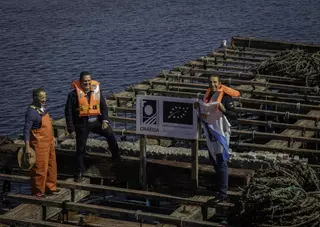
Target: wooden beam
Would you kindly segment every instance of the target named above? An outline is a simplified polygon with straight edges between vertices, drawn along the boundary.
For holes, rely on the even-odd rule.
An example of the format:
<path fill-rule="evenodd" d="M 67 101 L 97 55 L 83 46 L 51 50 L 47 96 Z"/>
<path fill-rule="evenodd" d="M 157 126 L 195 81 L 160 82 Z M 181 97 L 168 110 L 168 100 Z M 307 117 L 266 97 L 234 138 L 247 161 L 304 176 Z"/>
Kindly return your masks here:
<path fill-rule="evenodd" d="M 260 58 L 248 57 L 243 57 L 231 55 L 226 54 L 226 55 L 223 53 L 214 52 L 211 54 L 207 56 L 213 57 L 222 58 L 225 60 L 229 59 L 236 60 L 246 61 L 258 63 L 261 62 L 267 58 L 262 58 L 258 57 Z"/>
<path fill-rule="evenodd" d="M 296 142 L 296 141 L 300 142 L 315 143 L 320 143 L 320 138 L 310 138 L 292 135 L 287 135 L 271 133 L 259 132 L 255 131 L 239 130 L 233 129 L 232 132 L 232 134 L 241 135 L 248 135 L 253 137 L 260 137 L 270 139 L 275 139 L 283 141 L 291 141 Z M 300 132 L 299 132 L 300 134 L 302 133 Z"/>
<path fill-rule="evenodd" d="M 285 102 L 269 100 L 260 99 L 256 99 L 241 97 L 234 97 L 233 99 L 241 103 L 259 104 L 277 106 L 285 107 L 290 108 L 296 108 L 298 112 L 301 109 L 309 109 L 320 110 L 320 106 L 315 104 L 313 105 L 309 104 L 305 104 L 298 102 L 295 103 L 291 102 Z M 145 91 L 149 93 L 157 93 L 171 95 L 188 98 L 201 98 L 205 95 L 202 94 L 187 92 L 165 90 L 155 89 L 143 89 Z M 124 97 L 110 97 L 110 99 L 116 99 L 130 101 L 132 101 L 136 98 L 133 96 L 128 96 Z M 277 97 L 277 93 L 273 93 L 273 97 Z M 205 91 L 207 89 L 201 89 L 201 91 Z M 255 93 L 253 92 L 249 91 L 248 93 Z M 320 96 L 316 98 L 320 100 Z M 142 91 L 142 89 L 138 90 Z"/>
<path fill-rule="evenodd" d="M 60 209 L 55 208 L 51 207 L 46 207 L 40 206 L 36 204 L 22 204 L 12 209 L 4 215 L 4 216 L 15 218 L 27 218 L 35 220 L 46 220 L 58 213 L 60 212 Z M 70 200 L 78 201 L 84 198 L 90 194 L 89 191 L 76 190 L 72 193 L 70 190 L 63 188 L 59 194 L 50 196 L 50 198 L 54 199 L 59 201 Z M 30 178 L 28 177 L 25 178 L 21 177 L 22 178 L 17 178 L 25 183 L 28 182 Z M 73 182 L 73 178 L 69 179 L 67 179 L 66 182 Z M 13 178 L 9 176 L 8 176 L 8 178 Z"/>
<path fill-rule="evenodd" d="M 245 50 L 243 51 L 234 49 L 234 50 L 226 48 L 216 51 L 219 53 L 222 53 L 227 52 L 227 54 L 229 54 L 241 56 L 249 56 L 256 57 L 269 58 L 275 55 L 275 53 L 264 53 L 251 51 Z"/>
<path fill-rule="evenodd" d="M 259 39 L 251 37 L 232 37 L 232 42 L 234 42 L 235 46 L 240 47 L 246 47 L 263 49 L 276 50 L 281 50 L 294 49 L 298 48 L 310 53 L 314 53 L 320 51 L 320 45 L 307 44 L 301 43 L 297 43 L 287 42 L 272 40 Z"/>
<path fill-rule="evenodd" d="M 192 68 L 183 66 L 185 67 L 180 67 L 180 72 L 171 71 L 170 73 L 163 73 L 159 74 L 156 78 L 166 78 L 167 81 L 170 78 L 180 80 L 186 79 L 187 80 L 205 82 L 207 83 L 209 76 L 213 75 L 217 75 L 224 79 L 226 83 L 232 83 L 232 79 L 245 80 L 245 81 L 254 79 L 255 80 L 265 79 L 270 82 L 283 83 L 295 85 L 305 85 L 305 81 L 300 79 L 287 77 L 270 75 L 260 74 L 255 74 L 251 72 L 233 71 L 222 71 L 207 69 Z M 202 75 L 198 77 L 192 76 L 190 72 L 202 73 Z"/>
<path fill-rule="evenodd" d="M 204 69 L 205 70 L 209 68 L 210 69 L 215 69 L 219 70 L 223 69 L 224 70 L 228 70 L 232 71 L 233 69 L 234 71 L 249 72 L 247 71 L 251 68 L 250 67 L 242 66 L 244 67 L 233 66 L 217 65 L 203 62 L 195 61 L 190 61 L 184 65 L 192 68 L 196 67 L 200 67 Z M 207 67 L 206 68 L 206 69 L 203 68 Z"/>
<path fill-rule="evenodd" d="M 284 147 L 280 147 L 276 145 L 256 144 L 249 143 L 237 142 L 230 141 L 230 146 L 234 148 L 240 148 L 238 147 L 248 148 L 261 151 L 269 151 L 282 153 L 295 154 L 301 155 L 308 154 L 314 154 L 319 155 L 320 153 L 320 151 L 318 150 L 306 149 L 296 148 Z M 206 142 L 203 140 L 201 140 L 202 143 Z"/>
<path fill-rule="evenodd" d="M 309 127 L 305 125 L 299 125 L 291 124 L 281 123 L 270 121 L 263 121 L 255 120 L 243 119 L 241 118 L 237 120 L 238 124 L 243 125 L 262 126 L 273 127 L 278 128 L 293 129 L 300 130 L 301 132 L 302 137 L 304 133 L 306 131 L 320 132 L 320 128 L 318 127 Z"/>
<path fill-rule="evenodd" d="M 173 224 L 178 225 L 182 224 L 185 225 L 192 225 L 196 227 L 200 227 L 223 226 L 213 222 L 201 221 L 189 220 L 172 217 L 168 215 L 156 214 L 139 211 L 130 210 L 111 207 L 101 206 L 96 205 L 86 204 L 71 202 L 67 202 L 63 203 L 53 200 L 45 198 L 39 198 L 35 199 L 34 197 L 26 195 L 12 194 L 8 194 L 6 198 L 18 200 L 22 202 L 55 207 L 62 209 L 69 209 L 75 211 L 84 211 L 91 212 L 97 214 L 104 214 L 116 217 L 130 218 L 134 220 L 153 221 L 157 221 L 161 223 Z"/>
<path fill-rule="evenodd" d="M 227 46 L 226 49 L 233 50 L 234 50 L 247 51 L 257 53 L 263 53 L 276 54 L 280 52 L 280 50 L 263 49 L 256 48 L 242 47 L 238 47 L 234 46 L 233 48 L 230 44 L 230 46 Z"/>
<path fill-rule="evenodd" d="M 65 224 L 52 222 L 48 221 L 44 221 L 31 219 L 27 217 L 26 218 L 16 217 L 9 217 L 4 215 L 0 215 L 0 223 L 6 224 L 12 226 L 16 226 L 17 224 L 21 224 L 36 227 L 74 227 L 74 225 Z"/>
<path fill-rule="evenodd" d="M 302 91 L 305 92 L 314 92 L 316 93 L 320 91 L 315 87 L 300 86 L 284 84 L 274 83 L 263 82 L 250 80 L 239 80 L 235 79 L 231 80 L 227 79 L 222 79 L 220 80 L 224 83 L 228 83 L 229 82 L 233 84 L 234 85 L 246 85 L 263 86 L 268 88 L 269 89 L 275 89 L 288 90 L 296 92 Z M 179 82 L 175 82 L 154 80 L 151 83 L 155 85 L 174 86 L 186 87 L 201 88 L 208 88 L 207 84 L 186 83 Z M 143 83 L 147 84 L 150 84 L 150 81 L 146 81 Z M 206 81 L 208 79 L 204 78 L 205 82 Z"/>
<path fill-rule="evenodd" d="M 140 185 L 143 190 L 147 190 L 147 171 L 146 164 L 147 166 L 146 148 L 147 144 L 146 137 L 145 135 L 140 135 L 140 162 L 139 175 Z"/>
<path fill-rule="evenodd" d="M 248 94 L 251 96 L 259 96 L 259 98 L 268 98 L 280 100 L 295 100 L 296 102 L 305 103 L 316 102 L 316 103 L 320 102 L 320 96 L 316 96 L 308 95 L 287 93 L 277 92 L 271 92 L 266 90 L 262 91 L 257 91 L 254 86 L 250 89 L 244 88 L 238 88 L 237 90 L 241 92 L 243 94 Z M 164 94 L 180 95 L 183 97 L 198 97 L 198 93 L 200 93 L 199 97 L 203 97 L 203 93 L 207 90 L 205 88 L 177 87 L 170 87 L 169 91 L 157 89 L 145 88 L 143 90 L 147 92 L 153 94 L 153 93 Z M 143 91 L 142 89 L 138 88 L 135 90 L 139 91 L 139 90 Z M 181 94 L 177 93 L 181 91 Z"/>
<path fill-rule="evenodd" d="M 268 133 L 251 130 L 250 131 L 246 130 L 239 130 L 233 129 L 232 132 L 232 134 L 241 135 L 249 135 L 253 137 L 261 137 L 271 139 L 275 139 L 287 141 L 291 140 L 292 141 L 297 141 L 311 143 L 320 143 L 320 138 L 307 138 L 299 136 L 283 136 L 279 134 L 272 133 Z M 128 118 L 128 123 L 134 123 L 134 120 L 132 120 L 136 118 Z M 113 120 L 115 120 L 118 118 L 116 117 L 112 117 Z M 121 118 L 121 119 L 123 122 L 125 118 Z M 116 131 L 116 129 L 113 130 Z"/>
<path fill-rule="evenodd" d="M 201 206 L 207 203 L 201 199 L 178 197 L 160 193 L 152 192 L 141 190 L 130 189 L 115 187 L 99 185 L 86 183 L 80 183 L 68 181 L 59 180 L 58 183 L 59 186 L 66 189 L 71 189 L 87 191 L 101 193 L 110 193 L 118 195 L 123 195 L 136 197 L 141 198 L 146 198 L 159 201 L 164 201 L 169 202 L 175 204 L 175 203 L 180 204 L 196 206 Z M 12 182 L 27 183 L 29 179 L 28 177 L 17 175 L 4 174 L 0 174 L 0 180 L 7 180 Z M 233 191 L 228 191 L 228 195 L 232 197 L 240 197 L 242 193 Z M 220 203 L 220 206 L 224 206 L 226 203 Z M 52 197 L 56 200 L 57 198 Z"/>
<path fill-rule="evenodd" d="M 252 113 L 263 116 L 278 116 L 285 117 L 288 119 L 303 119 L 308 120 L 317 121 L 319 120 L 319 116 L 314 115 L 302 114 L 297 114 L 288 112 L 284 112 L 265 110 L 256 109 L 246 108 L 242 108 L 238 107 L 234 110 L 237 112 L 246 113 Z"/>
<path fill-rule="evenodd" d="M 113 168 L 114 164 L 113 165 L 111 154 L 107 154 L 103 152 L 88 152 L 85 156 L 87 169 L 83 176 L 90 177 L 108 179 L 116 179 L 120 182 L 128 182 L 131 187 L 138 187 L 139 177 L 139 165 L 140 161 L 139 157 L 126 156 L 122 156 L 123 162 L 121 165 L 121 169 L 126 169 L 126 171 L 116 171 L 120 168 Z M 180 162 L 168 160 L 156 159 L 147 158 L 147 171 L 150 176 L 148 179 L 148 184 L 153 187 L 153 191 L 161 190 L 162 186 L 166 185 L 170 187 L 170 190 L 174 190 L 181 187 L 185 190 L 184 192 L 194 193 L 194 189 L 191 184 L 190 178 L 191 172 L 191 163 L 187 162 Z M 67 174 L 72 176 L 74 172 L 74 162 L 75 150 L 69 149 L 62 149 L 58 147 L 56 149 L 59 174 Z M 2 160 L 1 165 L 10 168 L 19 168 L 16 159 L 16 152 L 25 145 L 21 144 L 2 144 L 0 148 Z M 246 185 L 253 172 L 253 170 L 228 168 L 230 186 L 237 185 Z M 210 179 L 214 179 L 215 173 L 213 166 L 201 164 L 199 167 L 199 185 L 203 187 L 212 187 L 212 182 Z M 135 131 L 126 130 L 123 135 L 135 135 Z M 122 135 L 122 129 L 115 132 Z M 182 191 L 179 189 L 179 191 L 175 191 L 179 196 Z M 167 178 L 166 174 L 170 175 L 174 178 Z M 138 150 L 132 152 L 138 153 Z"/>
<path fill-rule="evenodd" d="M 311 116 L 316 117 L 316 120 L 311 121 L 307 119 L 301 119 L 296 122 L 295 125 L 310 127 L 314 126 L 315 127 L 319 127 L 318 124 L 318 119 L 320 115 L 320 111 L 318 110 L 312 110 L 305 116 Z M 298 148 L 301 147 L 306 140 L 308 138 L 312 137 L 316 134 L 312 131 L 308 131 L 304 133 L 303 138 L 307 138 L 304 141 L 298 140 L 294 140 L 290 142 L 290 146 L 294 148 Z M 296 137 L 297 135 L 301 135 L 301 131 L 299 130 L 300 131 L 293 129 L 286 129 L 280 134 L 283 136 L 290 137 Z M 273 140 L 269 141 L 266 145 L 277 146 L 282 147 L 288 145 L 282 141 L 275 138 L 275 140 Z M 316 150 L 318 150 L 318 144 L 316 144 Z M 320 139 L 316 136 L 317 137 L 312 139 Z"/>
<path fill-rule="evenodd" d="M 214 57 L 206 56 L 196 60 L 201 62 L 205 61 L 210 62 L 214 62 L 214 64 L 231 65 L 249 66 L 253 66 L 257 64 L 257 63 L 246 61 L 240 61 L 228 60 L 218 59 Z"/>
<path fill-rule="evenodd" d="M 179 207 L 169 216 L 192 220 L 202 220 L 204 219 L 203 215 L 203 211 L 200 206 L 183 205 Z M 212 199 L 215 197 L 209 196 L 201 196 L 197 195 L 192 198 L 197 199 L 199 199 L 205 201 L 209 201 L 207 200 Z M 206 213 L 208 219 L 208 217 L 212 217 L 215 213 L 215 208 L 209 208 Z M 160 224 L 156 226 L 159 227 L 175 227 L 175 226 L 167 224 Z"/>
<path fill-rule="evenodd" d="M 198 188 L 199 184 L 199 165 L 198 148 L 198 139 L 192 141 L 191 162 L 192 169 L 191 178 L 194 184 L 195 189 Z"/>

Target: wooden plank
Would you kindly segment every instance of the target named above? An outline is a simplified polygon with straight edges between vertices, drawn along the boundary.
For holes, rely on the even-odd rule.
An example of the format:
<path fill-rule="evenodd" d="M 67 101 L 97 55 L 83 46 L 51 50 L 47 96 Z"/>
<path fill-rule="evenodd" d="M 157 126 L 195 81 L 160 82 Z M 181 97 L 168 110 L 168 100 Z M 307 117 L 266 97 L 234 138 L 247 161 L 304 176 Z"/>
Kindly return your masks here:
<path fill-rule="evenodd" d="M 164 201 L 172 203 L 176 203 L 188 205 L 199 206 L 205 205 L 206 201 L 198 199 L 190 198 L 186 198 L 174 196 L 158 193 L 140 190 L 129 189 L 116 187 L 107 186 L 91 184 L 84 182 L 78 183 L 68 180 L 63 181 L 59 180 L 58 185 L 65 189 L 72 189 L 84 191 L 99 192 L 106 192 L 118 195 L 122 195 L 133 196 L 139 198 L 146 198 L 154 200 Z M 24 176 L 12 175 L 4 174 L 0 174 L 0 180 L 9 180 L 15 182 L 20 182 L 24 183 L 28 182 L 28 178 Z M 240 197 L 241 193 L 232 191 L 227 193 L 232 197 Z M 60 199 L 60 197 L 52 196 L 48 197 L 62 202 L 63 200 Z M 76 197 L 76 201 L 79 201 L 79 197 L 80 196 Z M 220 205 L 224 205 L 222 202 Z M 11 214 L 7 216 L 12 216 Z"/>
<path fill-rule="evenodd" d="M 303 114 L 298 114 L 286 112 L 276 111 L 263 110 L 259 109 L 247 108 L 236 107 L 235 110 L 236 112 L 249 113 L 253 113 L 259 115 L 266 116 L 278 116 L 285 117 L 289 114 L 289 118 L 295 119 L 299 119 L 314 120 L 314 121 L 318 119 L 318 116 Z M 135 113 L 136 111 L 136 109 L 134 108 L 122 107 L 115 107 L 115 110 L 120 113 L 121 112 Z M 250 97 L 248 93 L 248 96 L 244 96 L 246 97 Z"/>
<path fill-rule="evenodd" d="M 197 206 L 186 205 L 182 205 L 173 212 L 170 216 L 184 219 L 195 220 L 203 220 L 203 216 L 202 212 L 201 207 Z M 209 201 L 207 200 L 212 199 L 215 197 L 209 196 L 205 196 L 197 195 L 192 198 L 199 199 L 205 201 Z M 209 208 L 207 213 L 207 217 L 212 217 L 215 213 L 215 208 Z M 159 224 L 158 227 L 175 227 L 174 225 L 166 224 Z"/>
<path fill-rule="evenodd" d="M 20 216 L 14 217 L 9 217 L 5 215 L 0 215 L 0 222 L 11 226 L 17 226 L 17 224 L 21 224 L 35 227 L 74 227 L 74 225 L 65 224 L 57 223 L 52 222 L 48 221 L 35 220 L 27 217 L 18 217 Z"/>
<path fill-rule="evenodd" d="M 271 139 L 277 139 L 285 141 L 291 140 L 293 141 L 297 141 L 311 143 L 320 143 L 320 138 L 314 138 L 302 137 L 301 135 L 301 131 L 298 135 L 294 135 L 288 134 L 289 135 L 283 134 L 269 133 L 256 131 L 254 130 L 241 130 L 233 129 L 232 132 L 233 134 L 240 135 L 252 135 L 252 137 L 261 137 Z M 132 122 L 134 118 L 128 118 L 128 121 L 126 122 Z M 112 117 L 109 119 L 117 120 L 117 117 Z M 121 118 L 122 120 L 123 122 L 125 118 Z"/>
<path fill-rule="evenodd" d="M 198 188 L 199 184 L 199 165 L 198 148 L 198 139 L 194 140 L 193 140 L 192 144 L 191 161 L 191 167 L 192 169 L 191 178 L 193 182 L 195 188 Z"/>
<path fill-rule="evenodd" d="M 162 223 L 172 224 L 179 225 L 179 224 L 186 225 L 191 225 L 195 227 L 206 227 L 221 226 L 220 224 L 212 222 L 192 220 L 183 219 L 172 217 L 168 215 L 156 214 L 139 211 L 134 211 L 130 210 L 111 207 L 101 206 L 96 205 L 86 204 L 71 202 L 66 202 L 63 204 L 62 202 L 51 199 L 47 199 L 41 198 L 36 199 L 32 196 L 15 194 L 9 194 L 6 196 L 10 199 L 18 200 L 23 202 L 35 204 L 41 204 L 47 206 L 52 206 L 58 208 L 63 208 L 69 209 L 75 211 L 84 211 L 91 212 L 97 214 L 105 214 L 116 217 L 125 218 L 130 218 L 134 220 L 155 221 Z"/>
<path fill-rule="evenodd" d="M 260 57 L 269 58 L 275 55 L 274 53 L 267 53 L 257 52 L 245 50 L 242 50 L 244 51 L 233 49 L 224 48 L 217 51 L 218 53 L 222 53 L 227 52 L 227 54 L 229 54 L 241 56 L 245 56 Z"/>
<path fill-rule="evenodd" d="M 249 67 L 244 66 L 242 67 L 234 66 L 218 65 L 207 63 L 196 61 L 190 61 L 184 66 L 188 66 L 193 68 L 195 67 L 199 67 L 204 69 L 205 70 L 209 69 L 224 70 L 236 71 L 247 72 L 249 69 Z"/>
<path fill-rule="evenodd" d="M 309 127 L 315 127 L 315 122 L 318 122 L 318 119 L 320 115 L 320 111 L 312 110 L 307 115 L 307 116 L 311 116 L 316 118 L 316 120 L 315 121 L 305 120 L 298 120 L 294 125 Z M 314 132 L 310 131 L 306 131 L 303 138 L 305 138 L 306 140 L 294 140 L 293 139 L 293 143 L 291 145 L 292 148 L 298 148 L 302 146 L 302 142 L 303 142 L 307 140 L 307 138 L 314 136 Z M 289 137 L 293 137 L 291 138 L 297 137 L 301 135 L 301 131 L 300 130 L 290 129 L 285 129 L 281 134 L 282 136 Z M 280 140 L 272 140 L 265 144 L 268 146 L 272 146 L 283 147 L 287 146 L 288 143 L 284 141 Z M 313 139 L 320 140 L 316 138 L 315 138 Z M 314 151 L 316 152 L 320 152 L 320 151 Z"/>
<path fill-rule="evenodd" d="M 139 180 L 139 157 L 122 156 L 123 162 L 120 169 L 114 167 L 111 156 L 104 153 L 92 152 L 88 152 L 85 157 L 87 168 L 85 175 L 87 177 L 93 177 L 107 179 L 116 179 L 121 182 L 128 182 L 133 188 Z M 148 185 L 158 185 L 157 188 L 166 185 L 173 189 L 173 187 L 182 187 L 187 190 L 193 190 L 190 188 L 191 163 L 185 162 L 179 162 L 167 160 L 147 158 L 147 171 L 150 176 L 148 179 Z M 74 174 L 74 160 L 75 150 L 56 148 L 58 168 L 59 170 L 59 174 Z M 6 144 L 4 145 L 0 145 L 0 154 L 1 164 L 9 168 L 18 168 L 16 157 L 16 152 L 25 145 L 21 144 Z M 229 177 L 230 185 L 244 185 L 253 172 L 252 170 L 229 168 Z M 207 180 L 214 178 L 215 173 L 214 168 L 210 165 L 203 165 L 199 165 L 199 186 L 210 186 L 212 182 Z M 126 130 L 123 135 L 135 135 L 135 131 Z M 175 179 L 165 177 L 165 174 L 174 175 Z M 116 133 L 122 134 L 122 130 L 115 130 Z M 127 171 L 119 171 L 123 169 Z"/>
<path fill-rule="evenodd" d="M 240 47 L 240 48 L 235 46 L 233 47 L 232 48 L 232 44 L 231 46 L 227 46 L 226 49 L 233 50 L 237 50 L 244 51 L 248 51 L 256 53 L 265 53 L 276 54 L 280 52 L 280 50 L 263 49 L 255 48 L 244 47 Z"/>
<path fill-rule="evenodd" d="M 61 209 L 57 208 L 50 207 L 46 207 L 46 211 L 47 212 L 43 213 L 43 208 L 38 204 L 21 204 L 8 212 L 4 215 L 7 217 L 16 218 L 28 218 L 32 220 L 46 220 L 61 211 Z M 48 198 L 63 202 L 63 201 L 67 200 L 71 200 L 78 201 L 84 198 L 90 194 L 89 191 L 79 190 L 75 190 L 74 193 L 74 198 L 72 198 L 72 194 L 71 190 L 63 188 L 62 188 L 60 193 L 57 195 L 53 195 L 49 197 Z M 73 179 L 67 179 L 66 182 L 73 182 Z M 88 179 L 85 180 L 88 182 Z M 30 179 L 26 179 L 27 181 Z"/>
<path fill-rule="evenodd" d="M 320 110 L 320 106 L 319 105 L 305 104 L 298 102 L 284 102 L 276 100 L 268 100 L 257 98 L 248 98 L 241 96 L 243 97 L 233 97 L 234 101 L 238 101 L 239 103 L 258 104 L 273 106 L 279 106 L 283 107 L 296 109 L 297 112 L 301 109 L 309 109 Z M 160 93 L 170 95 L 176 95 L 180 97 L 188 97 L 197 98 L 198 94 L 194 93 L 190 93 L 178 91 L 170 91 L 156 90 L 152 90 L 148 89 L 147 91 L 149 94 L 151 90 L 155 93 Z M 118 99 L 123 99 L 128 101 L 132 101 L 135 97 L 126 97 L 124 98 L 120 98 Z M 277 97 L 276 93 L 274 93 L 273 97 Z M 199 97 L 203 97 L 202 93 L 201 95 L 200 93 Z M 252 96 L 252 92 L 248 92 L 251 93 Z"/>
<path fill-rule="evenodd" d="M 214 64 L 231 65 L 249 66 L 252 66 L 257 64 L 257 63 L 245 61 L 226 60 L 220 59 L 215 58 L 215 57 L 214 57 L 207 56 L 203 57 L 199 59 L 196 60 L 198 61 L 202 61 L 213 62 Z"/>
<path fill-rule="evenodd" d="M 261 126 L 267 126 L 271 128 L 273 127 L 277 128 L 292 129 L 300 130 L 302 137 L 304 133 L 306 131 L 320 132 L 320 128 L 318 127 L 312 127 L 314 126 L 309 127 L 305 125 L 301 125 L 282 123 L 270 121 L 268 121 L 252 120 L 239 118 L 238 120 L 237 120 L 240 125 L 244 125 Z"/>
<path fill-rule="evenodd" d="M 146 165 L 147 167 L 146 146 L 147 148 L 146 136 L 144 135 L 140 135 L 140 164 L 139 175 L 140 185 L 143 190 L 147 190 L 147 170 Z"/>
<path fill-rule="evenodd" d="M 312 103 L 319 103 L 320 101 L 320 96 L 308 95 L 296 94 L 288 93 L 276 92 L 264 91 L 260 91 L 256 90 L 256 86 L 252 87 L 247 86 L 247 88 L 238 88 L 237 90 L 241 92 L 242 96 L 249 94 L 252 96 L 257 96 L 260 98 L 268 98 L 275 99 L 279 101 L 283 100 L 286 101 L 295 100 L 296 103 L 300 103 L 301 104 L 305 103 L 307 104 L 311 102 Z M 150 94 L 157 93 L 162 94 L 170 94 L 179 96 L 184 97 L 198 97 L 198 93 L 200 93 L 199 97 L 202 97 L 206 89 L 186 87 L 172 86 L 174 87 L 170 87 L 170 91 L 161 91 L 154 89 L 147 89 L 146 91 Z M 180 94 L 177 92 L 181 92 Z"/>
<path fill-rule="evenodd" d="M 257 74 L 252 72 L 232 71 L 226 71 L 216 70 L 206 69 L 205 71 L 197 68 L 192 68 L 184 66 L 180 66 L 179 71 L 172 71 L 169 73 L 162 73 L 157 76 L 158 77 L 162 77 L 167 78 L 173 76 L 187 76 L 188 78 L 193 77 L 190 75 L 190 71 L 203 73 L 200 78 L 203 78 L 205 74 L 206 75 L 218 75 L 222 78 L 230 78 L 247 80 L 248 79 L 267 79 L 272 81 L 287 82 L 291 82 L 300 83 L 305 82 L 300 79 L 295 78 L 291 78 L 272 75 L 261 74 Z M 195 80 L 200 77 L 194 77 Z"/>
<path fill-rule="evenodd" d="M 95 227 L 141 227 L 140 223 L 138 222 L 120 220 L 116 219 L 106 218 L 102 218 L 98 216 L 94 215 L 90 215 L 79 214 L 75 212 L 69 211 L 68 214 L 68 223 L 78 226 Z M 155 226 L 157 225 L 143 223 L 142 227 L 150 227 Z M 55 221 L 59 221 L 61 217 L 57 216 L 49 220 Z"/>
<path fill-rule="evenodd" d="M 214 52 L 208 55 L 208 56 L 212 57 L 223 58 L 225 60 L 229 59 L 236 60 L 247 61 L 257 63 L 261 62 L 267 58 L 262 58 L 258 57 L 260 58 L 249 57 L 243 56 L 245 57 L 239 56 L 230 55 L 226 54 L 226 55 L 223 53 Z"/>
<path fill-rule="evenodd" d="M 299 92 L 317 92 L 317 88 L 316 87 L 312 87 L 293 85 L 274 83 L 262 82 L 258 80 L 247 80 L 231 79 L 233 80 L 225 79 L 221 79 L 222 83 L 228 83 L 230 80 L 233 85 L 250 85 L 261 86 L 265 87 L 266 86 L 270 89 L 275 89 L 290 90 L 298 93 Z M 185 81 L 184 83 L 180 82 L 173 82 L 161 80 L 157 80 L 159 81 L 153 81 L 152 83 L 156 85 L 178 86 L 183 87 L 204 88 L 208 88 L 208 85 L 206 84 L 186 83 Z M 206 80 L 207 82 L 207 78 L 203 77 L 205 82 Z"/>
<path fill-rule="evenodd" d="M 234 42 L 235 46 L 244 47 L 257 48 L 261 49 L 278 50 L 294 49 L 297 48 L 301 49 L 307 52 L 314 53 L 318 51 L 320 51 L 320 45 L 308 44 L 300 43 L 296 43 L 280 41 L 273 40 L 259 39 L 251 37 L 232 37 L 232 42 Z"/>

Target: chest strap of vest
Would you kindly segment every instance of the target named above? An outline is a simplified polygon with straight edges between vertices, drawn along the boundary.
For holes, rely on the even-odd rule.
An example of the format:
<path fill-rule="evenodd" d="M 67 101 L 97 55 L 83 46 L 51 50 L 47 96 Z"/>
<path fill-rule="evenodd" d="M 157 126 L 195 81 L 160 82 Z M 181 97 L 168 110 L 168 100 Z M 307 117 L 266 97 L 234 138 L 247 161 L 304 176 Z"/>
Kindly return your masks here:
<path fill-rule="evenodd" d="M 97 105 L 89 106 L 90 107 L 82 106 L 80 108 L 76 108 L 77 111 L 82 110 L 80 111 L 93 109 L 97 109 L 101 106 L 98 104 Z"/>
<path fill-rule="evenodd" d="M 44 113 L 40 108 L 33 105 L 32 105 L 29 107 L 35 109 L 42 117 L 44 114 Z"/>

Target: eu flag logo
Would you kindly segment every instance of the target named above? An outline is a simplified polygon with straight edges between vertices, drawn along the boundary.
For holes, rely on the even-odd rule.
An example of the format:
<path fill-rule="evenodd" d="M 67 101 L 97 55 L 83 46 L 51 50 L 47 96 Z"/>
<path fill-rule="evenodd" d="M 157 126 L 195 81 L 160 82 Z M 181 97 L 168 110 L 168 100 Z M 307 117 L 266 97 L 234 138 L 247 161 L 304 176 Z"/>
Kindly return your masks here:
<path fill-rule="evenodd" d="M 163 122 L 166 123 L 184 124 L 187 125 L 193 125 L 193 104 L 191 103 L 186 103 L 174 102 L 164 101 L 163 104 Z"/>

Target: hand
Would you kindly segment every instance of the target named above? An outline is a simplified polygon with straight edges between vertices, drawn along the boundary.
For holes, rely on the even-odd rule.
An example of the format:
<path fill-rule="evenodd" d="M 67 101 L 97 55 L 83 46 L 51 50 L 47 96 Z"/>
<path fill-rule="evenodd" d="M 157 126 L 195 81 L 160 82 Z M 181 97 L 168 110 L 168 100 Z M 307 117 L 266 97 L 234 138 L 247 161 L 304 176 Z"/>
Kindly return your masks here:
<path fill-rule="evenodd" d="M 220 102 L 218 107 L 221 112 L 226 112 L 226 110 L 223 104 L 221 103 Z"/>
<path fill-rule="evenodd" d="M 31 153 L 31 147 L 30 146 L 26 146 L 25 151 L 29 159 L 30 157 L 31 159 L 31 155 L 32 151 Z"/>
<path fill-rule="evenodd" d="M 195 102 L 194 105 L 194 109 L 197 109 L 199 106 L 199 102 Z"/>
<path fill-rule="evenodd" d="M 108 128 L 109 126 L 110 125 L 106 122 L 102 122 L 102 130 L 104 130 Z"/>
<path fill-rule="evenodd" d="M 73 139 L 77 138 L 76 137 L 76 133 L 74 132 L 70 133 L 69 136 Z"/>

